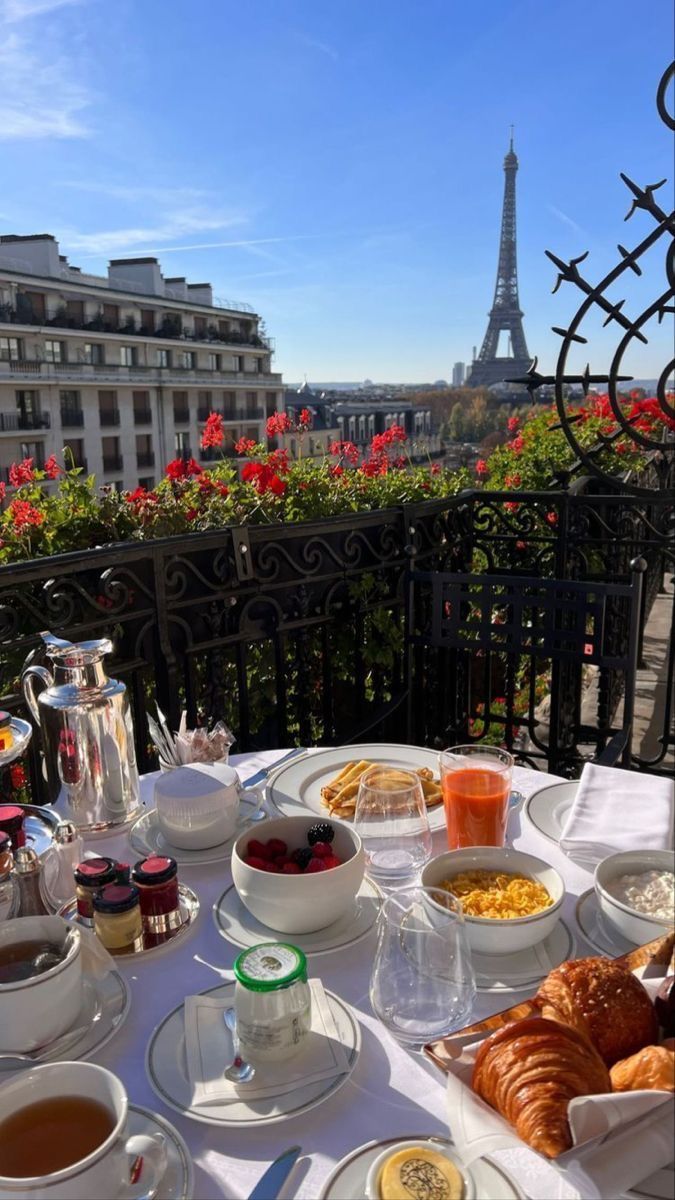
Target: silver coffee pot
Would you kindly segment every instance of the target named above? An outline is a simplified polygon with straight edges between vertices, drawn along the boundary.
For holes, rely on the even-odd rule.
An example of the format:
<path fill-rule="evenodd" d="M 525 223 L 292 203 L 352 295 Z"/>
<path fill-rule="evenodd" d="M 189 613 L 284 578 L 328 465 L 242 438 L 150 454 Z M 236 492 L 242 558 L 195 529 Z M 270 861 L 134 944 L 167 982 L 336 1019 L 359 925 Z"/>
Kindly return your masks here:
<path fill-rule="evenodd" d="M 73 822 L 78 830 L 99 830 L 125 823 L 139 811 L 139 781 L 135 753 L 131 713 L 125 684 L 106 676 L 102 660 L 113 649 L 110 640 L 103 639 L 74 644 L 44 631 L 41 635 L 53 665 L 53 674 L 43 666 L 28 664 L 22 674 L 22 687 L 29 710 L 41 733 L 50 798 L 62 819 Z"/>

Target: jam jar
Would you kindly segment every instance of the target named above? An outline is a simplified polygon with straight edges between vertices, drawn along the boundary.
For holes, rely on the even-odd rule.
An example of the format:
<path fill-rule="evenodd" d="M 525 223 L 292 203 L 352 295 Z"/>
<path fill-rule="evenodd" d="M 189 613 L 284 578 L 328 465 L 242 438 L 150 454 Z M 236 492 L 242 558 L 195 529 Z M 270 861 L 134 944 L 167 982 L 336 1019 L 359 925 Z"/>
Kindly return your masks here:
<path fill-rule="evenodd" d="M 94 920 L 94 928 L 96 935 L 109 952 L 116 955 L 131 953 L 143 948 L 143 930 L 138 889 L 127 883 L 112 883 L 104 886 L 93 896 Z"/>
<path fill-rule="evenodd" d="M 74 872 L 76 891 L 78 919 L 84 924 L 91 926 L 93 922 L 93 895 L 104 886 L 117 881 L 118 877 L 118 863 L 111 858 L 103 857 L 94 857 L 80 862 Z"/>
<path fill-rule="evenodd" d="M 300 949 L 285 943 L 265 943 L 245 950 L 237 957 L 233 968 L 236 979 L 235 1000 L 237 1030 L 244 1057 L 253 1061 L 278 1061 L 291 1057 L 301 1049 L 311 1025 L 311 995 L 307 977 L 306 957 Z"/>
<path fill-rule="evenodd" d="M 176 861 L 168 856 L 152 855 L 135 863 L 130 880 L 139 892 L 141 911 L 145 928 L 154 933 L 162 933 L 179 927 L 181 922 Z"/>
<path fill-rule="evenodd" d="M 15 805 L 0 805 L 0 832 L 6 832 L 11 839 L 13 852 L 15 855 L 17 850 L 25 845 L 25 835 L 23 827 L 24 819 L 24 811 L 22 807 Z"/>

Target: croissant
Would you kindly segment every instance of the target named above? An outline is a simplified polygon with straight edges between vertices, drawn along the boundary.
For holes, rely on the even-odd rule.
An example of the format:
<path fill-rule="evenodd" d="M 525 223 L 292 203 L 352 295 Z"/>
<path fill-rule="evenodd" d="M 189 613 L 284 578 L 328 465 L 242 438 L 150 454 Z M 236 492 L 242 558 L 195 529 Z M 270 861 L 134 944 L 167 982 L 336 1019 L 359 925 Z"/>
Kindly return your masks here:
<path fill-rule="evenodd" d="M 611 1091 L 609 1074 L 601 1058 L 584 1037 L 568 1026 L 538 1016 L 510 1023 L 487 1038 L 478 1050 L 472 1078 L 473 1089 L 513 1125 L 520 1138 L 535 1150 L 553 1158 L 571 1147 L 572 1139 L 567 1117 L 567 1106 L 577 1096 Z"/>
<path fill-rule="evenodd" d="M 540 987 L 534 1001 L 544 1017 L 559 1021 L 576 1030 L 592 1044 L 609 1067 L 657 1040 L 658 1028 L 654 1007 L 644 987 L 628 968 L 613 960 L 598 957 L 568 961 L 551 971 Z"/>
<path fill-rule="evenodd" d="M 675 1039 L 670 1038 L 659 1045 L 650 1045 L 628 1058 L 615 1064 L 610 1071 L 610 1076 L 613 1090 L 619 1092 L 646 1089 L 654 1089 L 675 1092 Z"/>

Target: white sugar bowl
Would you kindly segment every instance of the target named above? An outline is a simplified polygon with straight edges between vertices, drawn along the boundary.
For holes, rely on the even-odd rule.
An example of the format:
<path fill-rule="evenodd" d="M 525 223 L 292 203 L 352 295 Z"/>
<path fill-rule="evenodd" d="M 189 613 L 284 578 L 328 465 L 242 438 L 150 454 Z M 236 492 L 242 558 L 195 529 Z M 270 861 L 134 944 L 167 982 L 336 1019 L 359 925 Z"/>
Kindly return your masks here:
<path fill-rule="evenodd" d="M 216 846 L 228 840 L 236 831 L 241 800 L 252 801 L 253 806 L 249 815 L 253 818 L 262 806 L 263 794 L 260 789 L 243 789 L 235 769 L 225 764 L 199 764 L 187 765 L 161 775 L 156 781 L 154 794 L 159 830 L 170 846 L 188 850 L 200 850 Z"/>

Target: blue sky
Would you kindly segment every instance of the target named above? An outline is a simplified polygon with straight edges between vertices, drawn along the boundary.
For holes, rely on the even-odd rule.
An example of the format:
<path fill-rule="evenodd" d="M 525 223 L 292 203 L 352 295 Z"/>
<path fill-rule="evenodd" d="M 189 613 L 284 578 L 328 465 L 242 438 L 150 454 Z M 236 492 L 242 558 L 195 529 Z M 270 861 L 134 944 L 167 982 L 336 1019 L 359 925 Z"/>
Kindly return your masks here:
<path fill-rule="evenodd" d="M 551 297 L 554 273 L 543 249 L 567 256 L 591 250 L 584 269 L 593 282 L 614 264 L 618 240 L 629 246 L 647 236 L 652 220 L 640 213 L 624 226 L 628 200 L 620 169 L 642 184 L 669 177 L 663 204 L 672 203 L 672 137 L 656 116 L 654 91 L 673 50 L 672 0 L 370 0 L 114 0 L 0 0 L 0 150 L 4 183 L 0 196 L 0 228 L 5 232 L 54 232 L 74 264 L 104 272 L 109 257 L 157 251 L 166 274 L 213 280 L 218 295 L 252 302 L 277 340 L 277 366 L 287 378 L 409 380 L 445 378 L 483 337 L 494 286 L 505 153 L 512 121 L 519 160 L 518 211 L 520 293 L 529 348 L 545 370 L 553 367 L 558 343 L 549 326 L 569 320 L 578 302 L 568 284 Z M 627 360 L 636 378 L 659 374 L 672 344 L 672 330 L 664 326 Z M 645 264 L 644 279 L 618 293 L 632 314 L 665 285 L 662 253 Z M 605 370 L 617 338 L 596 324 L 585 353 L 595 371 Z"/>

